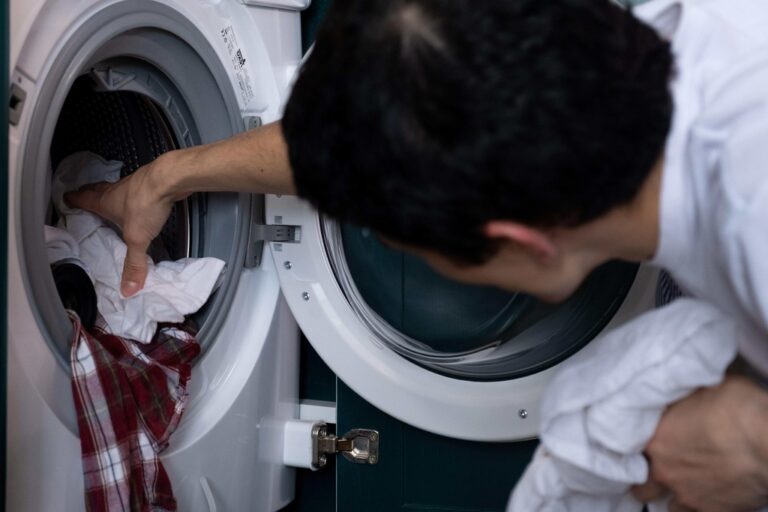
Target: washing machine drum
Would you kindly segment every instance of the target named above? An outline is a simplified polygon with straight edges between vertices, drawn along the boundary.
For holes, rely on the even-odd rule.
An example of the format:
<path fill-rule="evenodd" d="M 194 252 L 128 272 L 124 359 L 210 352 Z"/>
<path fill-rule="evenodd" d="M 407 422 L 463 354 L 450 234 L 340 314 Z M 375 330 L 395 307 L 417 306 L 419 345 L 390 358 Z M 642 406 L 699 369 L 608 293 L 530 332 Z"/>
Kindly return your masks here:
<path fill-rule="evenodd" d="M 123 162 L 122 177 L 127 176 L 169 150 L 176 149 L 178 145 L 164 116 L 154 102 L 145 96 L 134 92 L 99 92 L 91 78 L 86 75 L 76 80 L 62 109 L 54 135 L 51 150 L 51 160 L 54 171 L 64 158 L 76 152 L 90 151 L 107 160 L 117 160 Z M 174 260 L 189 257 L 189 211 L 187 201 L 181 201 L 175 205 L 160 235 L 151 244 L 149 252 L 154 261 Z"/>
<path fill-rule="evenodd" d="M 618 262 L 607 264 L 596 271 L 569 300 L 557 305 L 542 303 L 527 295 L 510 293 L 494 288 L 461 284 L 441 277 L 419 258 L 386 247 L 367 229 L 325 221 L 326 246 L 337 278 L 354 311 L 382 343 L 413 362 L 442 374 L 467 380 L 503 380 L 517 378 L 541 371 L 560 362 L 581 348 L 606 326 L 622 304 L 635 278 L 637 266 Z"/>
<path fill-rule="evenodd" d="M 197 126 L 203 120 L 194 118 L 184 104 L 183 97 L 162 74 L 150 66 L 132 61 L 116 61 L 100 64 L 75 80 L 60 111 L 50 148 L 51 167 L 55 170 L 63 159 L 76 152 L 90 151 L 108 160 L 117 160 L 123 162 L 122 177 L 127 176 L 167 151 L 209 141 L 201 140 Z M 169 218 L 158 237 L 151 243 L 148 253 L 155 262 L 185 258 L 211 256 L 224 260 L 227 266 L 219 287 L 207 304 L 196 314 L 186 318 L 191 327 L 199 330 L 199 338 L 205 350 L 225 318 L 233 297 L 247 242 L 247 230 L 252 199 L 246 195 L 218 193 L 214 194 L 197 194 L 175 204 Z M 69 324 L 62 308 L 43 308 L 42 318 L 48 329 L 48 341 L 62 367 L 68 368 L 70 336 L 64 332 Z M 156 89 L 147 88 L 144 93 L 133 90 L 107 90 L 103 85 L 110 75 L 129 76 L 137 83 L 162 84 L 167 95 L 156 94 Z M 81 298 L 69 295 L 61 297 L 62 305 L 87 304 Z M 39 284 L 31 289 L 37 299 L 45 297 L 50 288 Z M 58 220 L 53 207 L 49 205 L 45 220 L 47 225 L 55 225 Z"/>

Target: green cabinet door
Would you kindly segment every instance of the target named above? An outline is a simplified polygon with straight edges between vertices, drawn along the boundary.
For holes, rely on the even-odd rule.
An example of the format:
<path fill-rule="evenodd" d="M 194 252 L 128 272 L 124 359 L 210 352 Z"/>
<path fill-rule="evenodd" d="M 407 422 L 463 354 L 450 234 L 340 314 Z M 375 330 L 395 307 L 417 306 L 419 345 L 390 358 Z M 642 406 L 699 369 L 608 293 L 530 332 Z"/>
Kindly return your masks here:
<path fill-rule="evenodd" d="M 380 432 L 379 463 L 372 466 L 357 465 L 342 459 L 337 459 L 337 512 L 388 512 L 409 511 L 454 512 L 503 512 L 511 490 L 531 458 L 537 441 L 510 443 L 484 443 L 463 441 L 439 436 L 417 429 L 397 420 L 377 409 L 339 381 L 337 389 L 337 431 L 342 433 L 354 428 L 370 428 Z"/>
<path fill-rule="evenodd" d="M 297 476 L 296 500 L 282 512 L 388 512 L 411 511 L 452 512 L 504 512 L 509 494 L 531 457 L 537 444 L 536 440 L 514 443 L 483 443 L 462 441 L 432 434 L 412 427 L 384 413 L 370 404 L 339 380 L 320 358 L 305 339 L 302 343 L 300 396 L 304 399 L 335 401 L 337 405 L 337 432 L 343 433 L 355 428 L 369 428 L 380 432 L 379 461 L 377 465 L 358 465 L 338 457 L 321 471 L 298 470 Z"/>

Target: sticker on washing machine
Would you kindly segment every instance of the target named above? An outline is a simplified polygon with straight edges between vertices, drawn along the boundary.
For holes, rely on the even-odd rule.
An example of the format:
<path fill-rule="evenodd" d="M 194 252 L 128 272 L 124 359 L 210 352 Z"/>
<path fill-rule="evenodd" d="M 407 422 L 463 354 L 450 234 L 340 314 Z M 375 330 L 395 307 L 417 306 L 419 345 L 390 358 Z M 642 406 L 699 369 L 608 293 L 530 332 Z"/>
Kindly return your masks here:
<path fill-rule="evenodd" d="M 236 34 L 232 25 L 228 25 L 221 30 L 221 35 L 231 60 L 232 69 L 237 82 L 240 95 L 244 106 L 248 104 L 254 97 L 253 87 L 249 69 L 246 65 L 247 60 L 238 42 Z"/>

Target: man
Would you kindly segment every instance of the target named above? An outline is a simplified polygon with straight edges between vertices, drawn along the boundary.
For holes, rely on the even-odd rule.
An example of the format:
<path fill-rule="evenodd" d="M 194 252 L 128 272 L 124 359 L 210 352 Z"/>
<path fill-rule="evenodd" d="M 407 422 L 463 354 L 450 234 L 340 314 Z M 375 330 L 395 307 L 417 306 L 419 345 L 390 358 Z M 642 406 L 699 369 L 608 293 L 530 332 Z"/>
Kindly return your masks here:
<path fill-rule="evenodd" d="M 756 0 L 654 0 L 637 13 L 655 29 L 606 0 L 337 0 L 295 87 L 282 122 L 216 144 L 166 154 L 116 185 L 99 185 L 69 196 L 72 205 L 100 213 L 121 226 L 129 249 L 123 276 L 123 292 L 129 296 L 141 288 L 146 272 L 145 249 L 159 232 L 174 201 L 201 190 L 299 193 L 327 214 L 373 228 L 387 243 L 418 254 L 449 278 L 527 292 L 553 302 L 567 297 L 595 267 L 608 260 L 649 261 L 667 269 L 689 293 L 713 303 L 764 334 L 765 345 L 741 348 L 751 363 L 768 374 L 768 163 L 768 9 Z M 768 394 L 747 379 L 729 378 L 722 386 L 700 392 L 669 409 L 647 451 L 651 464 L 651 482 L 635 490 L 646 501 L 671 492 L 671 510 L 724 511 L 752 510 L 768 504 Z"/>

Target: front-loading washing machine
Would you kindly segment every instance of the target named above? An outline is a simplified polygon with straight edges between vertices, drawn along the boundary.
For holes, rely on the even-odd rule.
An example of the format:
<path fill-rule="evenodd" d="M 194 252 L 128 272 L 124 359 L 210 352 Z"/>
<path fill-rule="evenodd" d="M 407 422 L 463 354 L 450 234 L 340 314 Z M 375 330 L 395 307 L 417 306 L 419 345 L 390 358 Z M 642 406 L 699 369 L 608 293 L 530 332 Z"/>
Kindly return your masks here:
<path fill-rule="evenodd" d="M 126 173 L 169 149 L 214 141 L 278 118 L 287 86 L 301 58 L 299 9 L 304 3 L 291 0 L 256 2 L 200 0 L 14 0 L 11 4 L 11 96 L 14 103 L 10 116 L 9 279 L 9 392 L 7 510 L 74 511 L 84 509 L 80 449 L 71 392 L 68 353 L 71 331 L 46 262 L 42 225 L 52 222 L 48 189 L 52 170 L 67 153 L 87 149 L 124 162 Z M 298 329 L 284 302 L 269 252 L 263 253 L 251 227 L 263 221 L 263 198 L 242 194 L 204 194 L 176 206 L 161 238 L 160 257 L 215 256 L 227 262 L 220 288 L 195 319 L 204 353 L 195 366 L 186 415 L 163 458 L 182 510 L 278 510 L 293 497 L 293 470 L 282 464 L 282 424 L 297 417 Z"/>
<path fill-rule="evenodd" d="M 300 407 L 298 327 L 342 381 L 378 409 L 411 426 L 449 439 L 491 443 L 535 438 L 540 395 L 558 365 L 600 333 L 654 306 L 657 276 L 651 269 L 615 262 L 597 271 L 570 300 L 553 307 L 524 296 L 447 282 L 416 259 L 387 249 L 367 229 L 335 223 L 296 197 L 209 193 L 197 195 L 176 206 L 152 257 L 215 256 L 227 261 L 219 290 L 195 317 L 204 351 L 193 370 L 191 396 L 184 418 L 163 457 L 182 511 L 277 511 L 293 499 L 297 456 L 291 443 L 301 444 L 302 425 L 322 419 L 333 423 L 333 407 Z M 127 173 L 169 149 L 211 142 L 278 119 L 301 58 L 300 13 L 306 0 L 11 0 L 9 179 L 8 475 L 7 510 L 79 510 L 83 509 L 79 444 L 69 382 L 68 355 L 70 327 L 45 259 L 43 226 L 53 221 L 48 199 L 52 168 L 68 153 L 86 148 L 125 162 Z M 388 458 L 386 439 L 381 439 L 378 458 Z M 357 426 L 376 430 L 375 423 Z"/>

